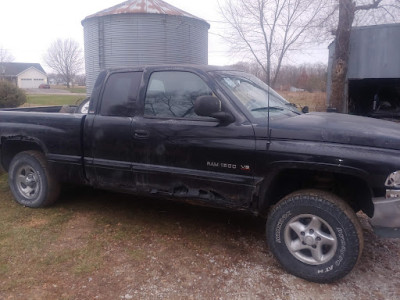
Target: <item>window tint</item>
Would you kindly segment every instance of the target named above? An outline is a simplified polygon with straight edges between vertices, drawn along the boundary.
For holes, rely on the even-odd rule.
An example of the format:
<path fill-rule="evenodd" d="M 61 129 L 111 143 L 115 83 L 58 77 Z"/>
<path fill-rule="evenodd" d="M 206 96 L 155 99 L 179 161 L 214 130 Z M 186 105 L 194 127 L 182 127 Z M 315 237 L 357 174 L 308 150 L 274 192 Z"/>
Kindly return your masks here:
<path fill-rule="evenodd" d="M 213 95 L 213 93 L 201 78 L 194 74 L 189 72 L 167 71 L 165 72 L 154 72 L 151 76 L 146 95 L 145 104 L 145 110 L 144 114 L 147 116 L 154 116 L 168 118 L 205 118 L 196 115 L 194 111 L 194 101 L 200 96 L 209 95 Z"/>
<path fill-rule="evenodd" d="M 103 95 L 100 113 L 104 116 L 133 116 L 133 110 L 134 106 L 137 97 L 142 75 L 142 72 L 127 72 L 125 73 L 115 73 L 110 76 L 107 81 Z"/>

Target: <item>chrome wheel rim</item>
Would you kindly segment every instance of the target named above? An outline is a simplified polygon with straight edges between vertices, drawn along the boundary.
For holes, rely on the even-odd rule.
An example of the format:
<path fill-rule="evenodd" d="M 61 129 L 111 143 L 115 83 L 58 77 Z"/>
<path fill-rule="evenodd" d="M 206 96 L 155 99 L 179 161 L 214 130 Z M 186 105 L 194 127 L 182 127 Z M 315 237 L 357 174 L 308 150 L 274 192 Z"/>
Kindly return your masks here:
<path fill-rule="evenodd" d="M 338 241 L 335 233 L 330 225 L 324 220 L 316 215 L 308 214 L 302 214 L 291 219 L 285 226 L 284 237 L 285 243 L 290 253 L 297 259 L 304 263 L 311 265 L 320 265 L 325 263 L 332 259 L 337 249 Z"/>
<path fill-rule="evenodd" d="M 31 200 L 36 198 L 40 192 L 41 187 L 39 174 L 29 165 L 24 165 L 19 167 L 16 173 L 16 186 L 20 194 L 27 199 Z"/>

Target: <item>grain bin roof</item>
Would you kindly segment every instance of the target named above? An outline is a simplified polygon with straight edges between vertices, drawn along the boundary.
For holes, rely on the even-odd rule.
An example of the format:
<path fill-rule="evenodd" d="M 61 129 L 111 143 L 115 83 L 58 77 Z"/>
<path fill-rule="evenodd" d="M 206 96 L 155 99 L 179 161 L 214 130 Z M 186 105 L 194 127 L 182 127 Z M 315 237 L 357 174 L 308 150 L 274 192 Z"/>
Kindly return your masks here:
<path fill-rule="evenodd" d="M 129 0 L 114 6 L 91 15 L 86 17 L 85 20 L 96 17 L 100 17 L 109 15 L 126 14 L 137 14 L 141 13 L 154 14 L 158 14 L 171 15 L 182 16 L 197 19 L 205 22 L 204 20 L 197 17 L 175 7 L 161 0 Z"/>

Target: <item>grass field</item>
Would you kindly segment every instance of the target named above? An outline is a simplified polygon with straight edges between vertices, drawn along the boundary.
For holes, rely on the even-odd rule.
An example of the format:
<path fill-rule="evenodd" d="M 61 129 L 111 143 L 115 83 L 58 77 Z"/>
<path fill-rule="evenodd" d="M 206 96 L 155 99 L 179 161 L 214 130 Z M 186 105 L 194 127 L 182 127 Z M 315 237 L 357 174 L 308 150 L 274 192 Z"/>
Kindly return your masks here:
<path fill-rule="evenodd" d="M 86 88 L 79 87 L 73 87 L 75 88 L 66 89 L 71 93 L 86 93 Z"/>
<path fill-rule="evenodd" d="M 308 282 L 290 275 L 279 266 L 265 244 L 264 220 L 245 215 L 136 196 L 122 195 L 85 188 L 64 188 L 58 201 L 51 207 L 39 209 L 30 209 L 15 203 L 8 187 L 6 175 L 1 175 L 0 183 L 0 299 L 159 299 L 349 299 L 399 299 L 400 265 L 399 261 L 400 245 L 399 240 L 378 238 L 374 235 L 366 219 L 361 219 L 365 241 L 364 252 L 355 268 L 347 277 L 333 284 L 322 285 Z"/>
<path fill-rule="evenodd" d="M 76 86 L 68 88 L 66 86 L 60 85 L 52 85 L 51 88 L 65 90 L 71 93 L 86 93 L 86 87 L 80 86 Z"/>
<path fill-rule="evenodd" d="M 326 93 L 320 92 L 311 93 L 307 92 L 289 92 L 279 91 L 279 95 L 280 94 L 287 100 L 292 103 L 294 103 L 299 107 L 301 107 L 308 106 L 310 111 L 320 111 L 318 112 L 326 111 Z"/>
<path fill-rule="evenodd" d="M 24 106 L 39 106 L 60 105 L 74 105 L 85 99 L 85 96 L 77 95 L 27 95 L 27 101 L 25 105 Z"/>
<path fill-rule="evenodd" d="M 62 237 L 63 229 L 74 214 L 74 210 L 64 206 L 56 206 L 46 209 L 31 209 L 22 207 L 13 201 L 7 185 L 7 175 L 0 175 L 0 228 L 0 300 L 3 292 L 11 291 L 17 288 L 40 286 L 44 278 L 43 274 L 53 272 L 61 272 L 65 270 L 73 276 L 79 278 L 83 275 L 93 271 L 100 266 L 100 257 L 96 255 L 101 247 L 92 235 L 84 237 L 85 241 L 83 245 L 75 246 L 70 248 L 68 244 L 71 236 Z M 63 240 L 64 246 L 59 240 Z"/>
<path fill-rule="evenodd" d="M 230 222 L 236 224 L 235 219 L 243 220 L 239 226 L 241 232 L 245 232 L 244 236 L 254 238 L 254 234 L 262 240 L 262 224 L 256 219 L 245 216 L 239 216 L 217 211 L 177 204 L 172 206 L 167 202 L 116 194 L 88 189 L 64 189 L 60 199 L 55 205 L 42 209 L 33 209 L 24 207 L 14 202 L 7 184 L 7 177 L 4 173 L 0 179 L 0 299 L 126 299 L 118 296 L 127 294 L 127 285 L 134 285 L 138 290 L 150 280 L 160 281 L 157 274 L 160 270 L 166 268 L 165 280 L 172 286 L 186 276 L 189 283 L 197 276 L 207 277 L 210 251 L 215 247 L 219 252 L 233 251 L 233 255 L 240 255 L 238 229 L 235 225 L 225 226 Z M 222 243 L 227 245 L 226 249 L 213 245 Z M 252 231 L 258 223 L 260 230 Z M 208 267 L 204 272 L 203 267 L 207 261 Z M 142 295 L 139 299 L 151 299 Z M 223 270 L 218 268 L 221 277 Z"/>

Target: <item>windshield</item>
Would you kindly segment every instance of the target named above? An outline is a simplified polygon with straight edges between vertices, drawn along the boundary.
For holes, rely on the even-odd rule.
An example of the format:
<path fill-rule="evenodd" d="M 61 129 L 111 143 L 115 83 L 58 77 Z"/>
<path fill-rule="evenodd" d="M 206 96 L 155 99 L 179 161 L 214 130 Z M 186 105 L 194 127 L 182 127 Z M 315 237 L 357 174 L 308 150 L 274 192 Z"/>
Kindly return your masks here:
<path fill-rule="evenodd" d="M 301 113 L 290 103 L 283 98 L 270 87 L 256 77 L 242 72 L 233 72 L 216 72 L 220 84 L 227 88 L 243 105 L 254 118 L 268 118 L 268 112 L 270 117 L 273 118 L 297 115 Z"/>

